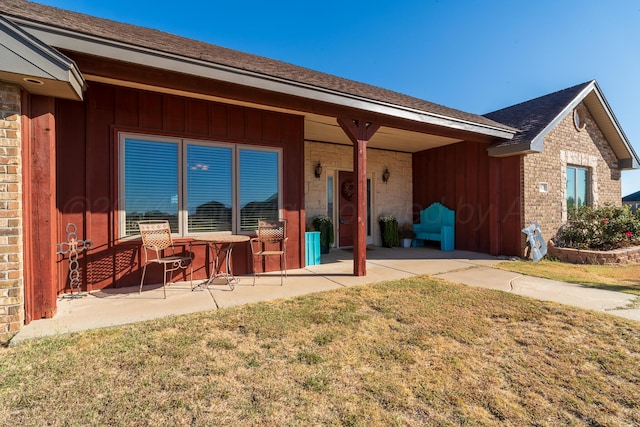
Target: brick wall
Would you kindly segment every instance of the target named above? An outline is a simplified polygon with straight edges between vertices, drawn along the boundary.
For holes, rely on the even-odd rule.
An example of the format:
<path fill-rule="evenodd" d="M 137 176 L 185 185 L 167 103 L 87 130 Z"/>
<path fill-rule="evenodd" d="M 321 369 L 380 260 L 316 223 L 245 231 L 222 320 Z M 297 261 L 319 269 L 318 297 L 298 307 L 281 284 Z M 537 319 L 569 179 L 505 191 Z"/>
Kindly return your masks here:
<path fill-rule="evenodd" d="M 23 261 L 22 223 L 22 186 L 21 163 L 20 92 L 18 87 L 0 82 L 0 264 L 0 343 L 5 342 L 20 329 L 24 322 Z"/>
<path fill-rule="evenodd" d="M 399 224 L 412 221 L 412 154 L 374 149 L 367 149 L 367 177 L 371 179 L 372 211 L 372 222 L 373 244 L 381 246 L 381 241 L 377 218 L 382 214 L 393 214 L 398 220 Z M 305 142 L 305 206 L 307 223 L 311 223 L 314 217 L 321 214 L 327 214 L 327 175 L 333 176 L 335 188 L 338 177 L 338 171 L 353 171 L 353 146 L 312 142 Z M 319 160 L 323 168 L 322 178 L 315 178 L 314 169 Z M 386 183 L 382 183 L 382 174 L 386 166 L 390 172 L 390 180 Z M 334 205 L 337 210 L 337 197 Z"/>
<path fill-rule="evenodd" d="M 525 225 L 536 220 L 541 226 L 544 238 L 548 240 L 553 237 L 561 226 L 567 219 L 566 192 L 566 165 L 586 166 L 589 170 L 591 179 L 591 195 L 594 208 L 606 204 L 621 205 L 621 172 L 617 167 L 617 158 L 586 107 L 581 103 L 577 108 L 581 112 L 586 124 L 582 131 L 576 128 L 573 121 L 573 112 L 567 115 L 544 139 L 544 149 L 542 153 L 528 154 L 523 158 L 523 217 Z M 540 184 L 546 184 L 547 192 L 540 192 Z"/>

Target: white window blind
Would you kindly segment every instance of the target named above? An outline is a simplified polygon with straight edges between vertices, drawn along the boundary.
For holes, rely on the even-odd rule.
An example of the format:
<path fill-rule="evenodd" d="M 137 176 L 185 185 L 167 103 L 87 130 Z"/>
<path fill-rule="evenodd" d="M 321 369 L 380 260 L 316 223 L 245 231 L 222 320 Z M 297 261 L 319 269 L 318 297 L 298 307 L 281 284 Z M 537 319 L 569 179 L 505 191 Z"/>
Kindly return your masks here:
<path fill-rule="evenodd" d="M 195 233 L 225 231 L 232 231 L 232 148 L 187 144 L 186 192 L 188 219 L 188 233 Z"/>
<path fill-rule="evenodd" d="M 148 219 L 165 219 L 170 221 L 172 232 L 181 235 L 221 232 L 232 233 L 244 232 L 256 229 L 258 219 L 279 219 L 282 202 L 281 187 L 281 150 L 265 147 L 252 147 L 236 144 L 157 137 L 122 133 L 120 137 L 119 228 L 121 237 L 138 234 L 137 221 Z"/>
<path fill-rule="evenodd" d="M 126 207 L 125 226 L 126 234 L 138 234 L 137 221 L 151 219 L 164 219 L 169 220 L 172 232 L 178 232 L 178 215 L 179 211 L 178 198 L 179 189 L 178 176 L 178 144 L 170 142 L 150 141 L 135 139 L 129 139 L 126 144 L 124 152 L 125 163 L 124 202 Z"/>
<path fill-rule="evenodd" d="M 279 195 L 278 152 L 240 149 L 239 153 L 240 207 L 241 231 L 257 229 L 257 223 L 258 219 L 279 220 L 279 210 L 278 205 Z"/>

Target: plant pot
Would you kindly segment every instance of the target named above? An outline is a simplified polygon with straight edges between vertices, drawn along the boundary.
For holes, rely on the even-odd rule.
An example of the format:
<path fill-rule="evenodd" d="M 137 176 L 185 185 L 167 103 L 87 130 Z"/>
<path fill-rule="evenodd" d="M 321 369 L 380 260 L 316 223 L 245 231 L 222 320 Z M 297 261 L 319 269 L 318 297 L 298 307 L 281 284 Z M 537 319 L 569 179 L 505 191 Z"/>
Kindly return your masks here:
<path fill-rule="evenodd" d="M 412 239 L 408 238 L 404 238 L 400 240 L 402 241 L 401 242 L 402 248 L 407 248 L 411 247 L 412 241 Z"/>
<path fill-rule="evenodd" d="M 320 240 L 320 254 L 329 254 L 331 246 L 331 241 L 333 237 L 333 228 L 332 224 L 325 223 L 318 227 L 321 235 Z"/>
<path fill-rule="evenodd" d="M 385 222 L 383 221 L 379 221 L 380 229 L 381 229 L 382 245 L 384 247 L 391 248 L 400 246 L 398 235 L 398 225 L 396 221 L 389 221 Z"/>

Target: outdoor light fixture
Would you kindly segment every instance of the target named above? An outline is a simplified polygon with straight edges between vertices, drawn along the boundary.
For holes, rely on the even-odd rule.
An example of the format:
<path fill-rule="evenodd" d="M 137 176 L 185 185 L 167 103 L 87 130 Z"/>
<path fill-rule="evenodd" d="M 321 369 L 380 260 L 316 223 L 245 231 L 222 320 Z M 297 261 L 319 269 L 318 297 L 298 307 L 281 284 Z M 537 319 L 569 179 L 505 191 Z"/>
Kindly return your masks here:
<path fill-rule="evenodd" d="M 314 173 L 316 178 L 320 178 L 321 177 L 323 168 L 322 167 L 320 162 L 319 161 L 315 167 Z"/>
<path fill-rule="evenodd" d="M 387 167 L 385 167 L 385 171 L 384 169 L 382 176 L 382 179 L 384 183 L 387 183 L 389 179 L 390 173 Z"/>
<path fill-rule="evenodd" d="M 44 82 L 40 80 L 33 78 L 28 78 L 26 77 L 22 79 L 24 81 L 31 84 L 38 85 L 44 85 Z"/>

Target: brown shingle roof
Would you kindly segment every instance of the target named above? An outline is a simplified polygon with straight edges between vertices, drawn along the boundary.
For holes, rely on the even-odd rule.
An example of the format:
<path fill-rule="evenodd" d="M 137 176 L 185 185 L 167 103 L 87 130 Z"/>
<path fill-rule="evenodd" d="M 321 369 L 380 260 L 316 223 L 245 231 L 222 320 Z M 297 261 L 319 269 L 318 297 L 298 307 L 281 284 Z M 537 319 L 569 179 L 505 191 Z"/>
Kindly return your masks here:
<path fill-rule="evenodd" d="M 509 127 L 485 117 L 450 108 L 396 92 L 279 61 L 226 48 L 148 28 L 118 22 L 69 11 L 22 0 L 3 0 L 1 13 L 8 17 L 15 17 L 105 39 L 165 52 L 257 73 L 347 94 L 418 110 L 423 112 L 501 129 L 511 130 Z"/>
<path fill-rule="evenodd" d="M 546 95 L 486 114 L 484 116 L 491 119 L 520 130 L 511 140 L 500 143 L 501 146 L 529 142 L 533 141 L 591 82 L 590 81 Z"/>

